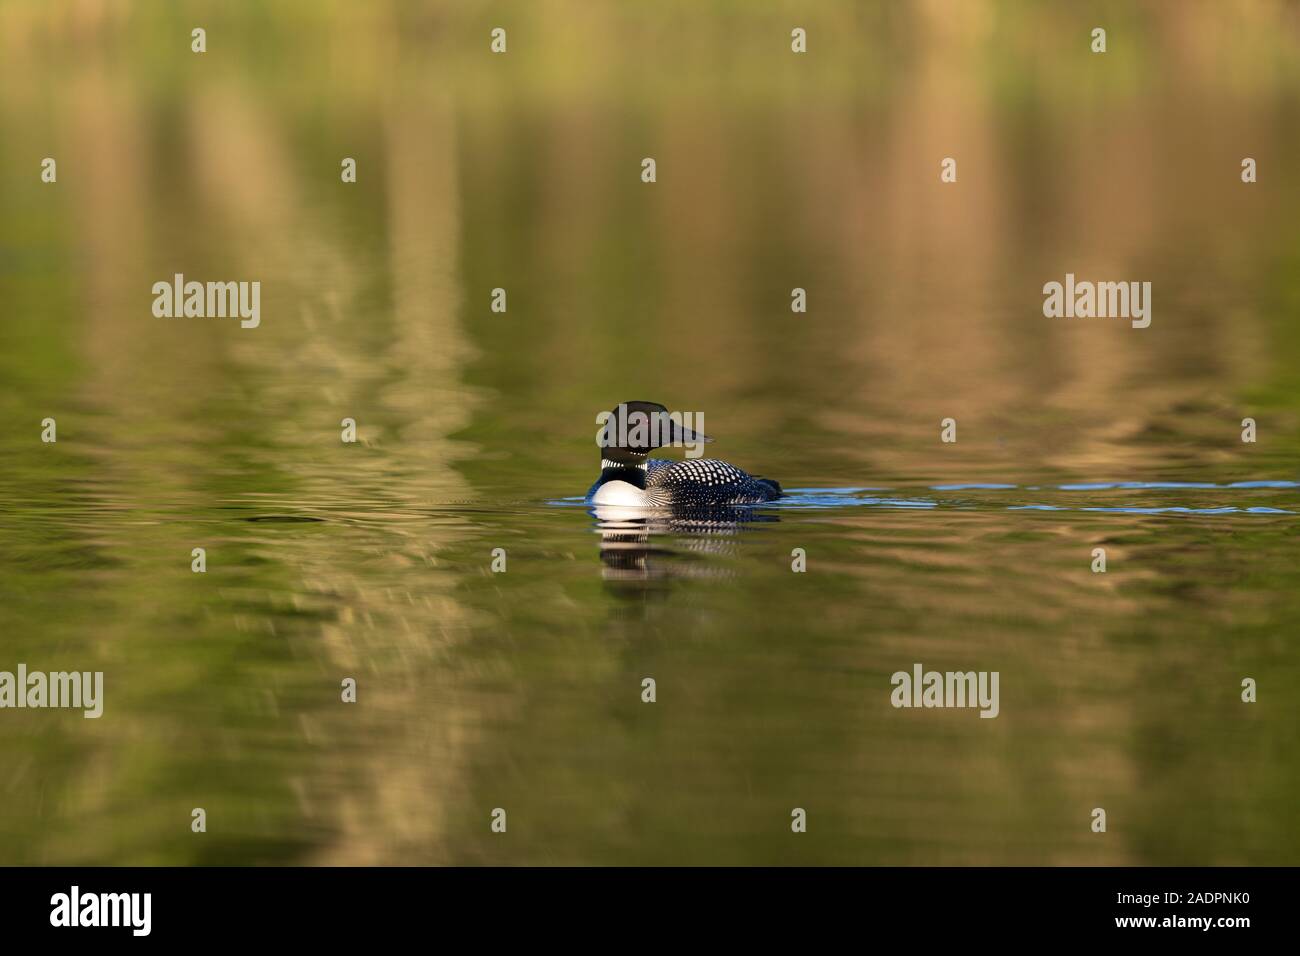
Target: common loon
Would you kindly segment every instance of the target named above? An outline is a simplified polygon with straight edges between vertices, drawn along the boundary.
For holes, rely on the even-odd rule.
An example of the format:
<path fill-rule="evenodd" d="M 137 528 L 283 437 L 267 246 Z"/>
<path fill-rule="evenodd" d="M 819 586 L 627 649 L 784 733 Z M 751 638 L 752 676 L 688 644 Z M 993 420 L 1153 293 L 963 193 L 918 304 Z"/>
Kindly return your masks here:
<path fill-rule="evenodd" d="M 601 474 L 586 496 L 588 504 L 652 508 L 693 509 L 759 503 L 773 500 L 783 495 L 779 484 L 773 480 L 754 477 L 726 462 L 714 459 L 687 459 L 680 461 L 648 458 L 650 452 L 663 446 L 707 442 L 713 440 L 684 426 L 659 403 L 639 401 L 624 402 L 611 412 L 598 441 L 602 449 Z"/>

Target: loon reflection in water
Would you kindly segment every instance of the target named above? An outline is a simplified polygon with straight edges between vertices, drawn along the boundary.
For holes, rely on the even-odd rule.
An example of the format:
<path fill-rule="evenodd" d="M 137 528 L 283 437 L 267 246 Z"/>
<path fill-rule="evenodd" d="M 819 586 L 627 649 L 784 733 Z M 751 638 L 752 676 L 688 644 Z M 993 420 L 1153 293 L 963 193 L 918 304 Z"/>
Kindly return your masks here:
<path fill-rule="evenodd" d="M 598 442 L 602 449 L 601 474 L 586 496 L 586 501 L 594 505 L 670 509 L 676 514 L 683 509 L 704 509 L 766 502 L 782 497 L 781 487 L 776 481 L 752 476 L 722 460 L 688 458 L 682 461 L 648 458 L 650 452 L 661 447 L 704 443 L 712 439 L 683 426 L 661 404 L 641 401 L 622 402 L 610 414 Z"/>
<path fill-rule="evenodd" d="M 695 562 L 686 559 L 695 554 L 714 556 L 729 554 L 735 551 L 735 536 L 745 524 L 780 521 L 776 515 L 764 514 L 747 507 L 716 506 L 703 509 L 654 509 L 619 506 L 596 505 L 591 509 L 601 539 L 600 552 L 605 580 L 611 582 L 637 582 L 690 578 L 712 578 L 729 576 L 728 570 L 712 562 Z M 651 544 L 655 537 L 663 538 L 666 545 Z"/>

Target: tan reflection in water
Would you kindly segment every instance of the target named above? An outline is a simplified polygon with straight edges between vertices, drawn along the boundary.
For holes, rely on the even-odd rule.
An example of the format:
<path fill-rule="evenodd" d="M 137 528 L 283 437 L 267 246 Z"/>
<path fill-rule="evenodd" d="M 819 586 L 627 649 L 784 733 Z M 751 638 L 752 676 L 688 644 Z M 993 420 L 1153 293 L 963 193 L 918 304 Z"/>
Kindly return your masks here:
<path fill-rule="evenodd" d="M 395 336 L 389 350 L 392 361 L 409 369 L 408 379 L 385 390 L 384 402 L 403 421 L 401 467 L 421 470 L 434 500 L 466 500 L 472 492 L 452 464 L 465 453 L 446 436 L 467 424 L 471 409 L 458 373 L 472 350 L 459 324 L 457 146 L 452 108 L 446 97 L 399 98 L 385 118 Z M 426 681 L 402 679 L 398 670 L 378 673 L 388 719 L 380 729 L 391 745 L 363 752 L 362 787 L 356 793 L 338 795 L 339 840 L 319 860 L 331 864 L 428 863 L 447 860 L 445 802 L 449 794 L 462 792 L 465 759 L 479 721 L 465 696 L 435 677 L 436 658 L 470 621 L 450 592 L 457 579 L 445 574 L 407 575 L 430 589 L 426 594 L 405 594 L 414 607 L 386 603 L 378 588 L 367 589 L 364 581 L 338 582 L 329 555 L 323 555 L 318 572 L 328 587 L 344 586 L 382 604 L 382 619 L 398 629 L 377 641 L 393 645 L 408 668 L 414 659 Z M 390 558 L 404 567 L 429 567 L 453 540 L 445 528 L 439 538 L 428 541 L 424 525 L 417 525 L 406 549 Z M 323 635 L 341 669 L 371 670 L 357 652 L 355 627 L 327 624 Z"/>

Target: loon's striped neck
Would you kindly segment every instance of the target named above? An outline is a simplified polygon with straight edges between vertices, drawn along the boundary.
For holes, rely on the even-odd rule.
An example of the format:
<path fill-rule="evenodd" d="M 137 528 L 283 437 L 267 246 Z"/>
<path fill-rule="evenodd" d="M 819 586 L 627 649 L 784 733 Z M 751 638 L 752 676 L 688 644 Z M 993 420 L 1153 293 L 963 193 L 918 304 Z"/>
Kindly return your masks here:
<path fill-rule="evenodd" d="M 647 463 L 644 461 L 637 463 L 631 463 L 617 462 L 607 459 L 602 458 L 601 463 L 602 471 L 611 469 L 616 470 L 623 470 L 632 468 L 636 468 L 643 472 L 647 470 Z"/>

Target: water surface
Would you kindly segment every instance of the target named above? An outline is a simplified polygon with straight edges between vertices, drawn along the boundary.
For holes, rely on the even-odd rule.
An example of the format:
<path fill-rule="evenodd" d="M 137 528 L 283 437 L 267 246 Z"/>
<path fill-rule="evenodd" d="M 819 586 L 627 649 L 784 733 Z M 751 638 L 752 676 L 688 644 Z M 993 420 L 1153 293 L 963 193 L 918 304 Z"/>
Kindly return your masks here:
<path fill-rule="evenodd" d="M 210 52 L 190 54 L 187 5 L 4 5 L 0 30 L 0 668 L 103 670 L 105 714 L 0 710 L 0 863 L 1296 864 L 1300 851 L 1296 626 L 1300 619 L 1300 186 L 1284 172 L 1300 152 L 1300 57 L 1292 15 L 1272 5 L 1116 5 L 1108 60 L 1086 53 L 1087 12 L 995 3 L 800 6 L 813 50 L 803 61 L 787 52 L 791 7 L 687 4 L 430 5 L 329 3 L 203 6 Z M 704 413 L 712 453 L 784 483 L 787 499 L 705 520 L 592 513 L 578 500 L 597 473 L 595 413 L 628 398 Z M 1043 318 L 1041 286 L 1066 274 L 1153 282 L 1153 325 Z M 150 287 L 174 275 L 262 281 L 262 325 L 152 317 Z M 998 670 L 1001 714 L 891 708 L 889 675 L 918 661 L 933 670 Z M 492 59 L 486 33 L 502 17 L 511 24 L 511 53 Z M 1260 158 L 1260 182 L 1240 183 L 1241 156 Z M 938 183 L 944 155 L 959 157 L 958 183 Z M 38 181 L 45 155 L 59 157 L 57 185 Z M 341 157 L 358 159 L 357 184 L 339 182 Z M 658 159 L 658 183 L 639 181 L 644 156 Z M 808 313 L 790 312 L 792 288 L 808 289 Z M 808 811 L 808 833 L 790 833 L 792 808 Z M 39 441 L 44 417 L 57 419 L 57 444 Z M 190 832 L 192 808 L 206 808 L 207 833 Z M 1258 681 L 1258 703 L 1240 701 L 1244 677 Z M 340 441 L 342 419 L 356 419 L 359 442 Z M 496 807 L 508 811 L 507 834 L 488 829 Z M 1108 812 L 1105 835 L 1089 830 L 1094 807 Z M 194 547 L 207 549 L 207 573 L 191 573 Z M 496 287 L 508 289 L 508 312 L 489 310 Z M 356 704 L 339 700 L 345 677 L 358 681 Z"/>

